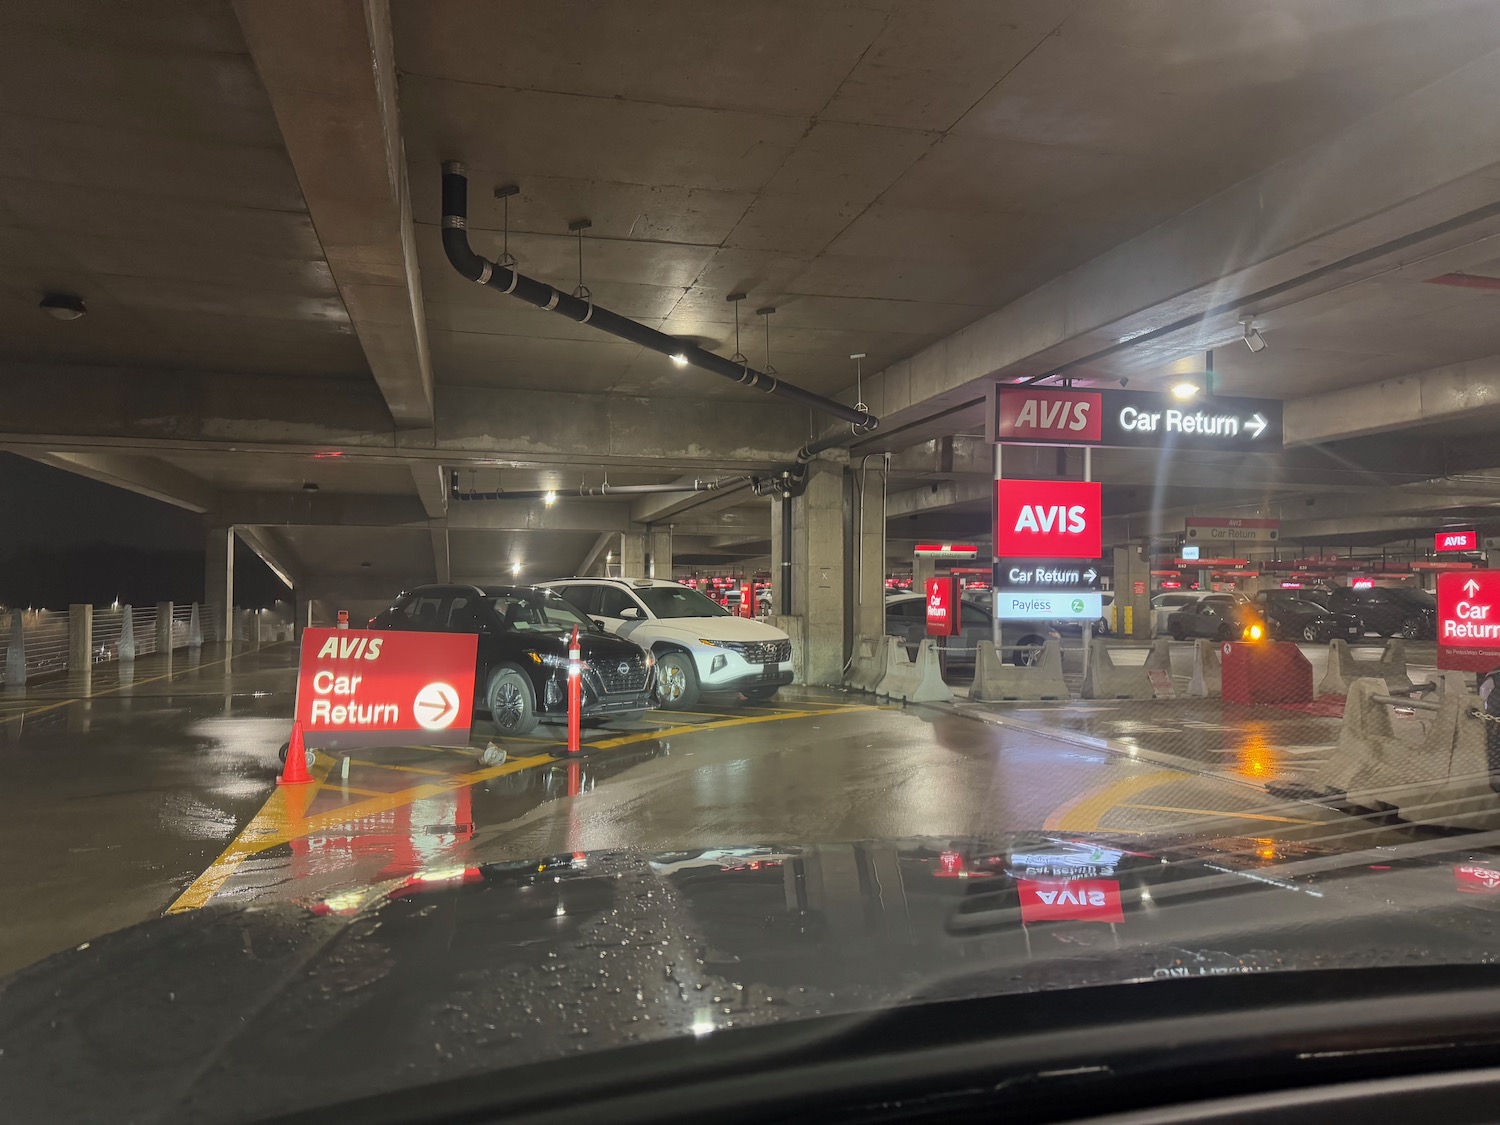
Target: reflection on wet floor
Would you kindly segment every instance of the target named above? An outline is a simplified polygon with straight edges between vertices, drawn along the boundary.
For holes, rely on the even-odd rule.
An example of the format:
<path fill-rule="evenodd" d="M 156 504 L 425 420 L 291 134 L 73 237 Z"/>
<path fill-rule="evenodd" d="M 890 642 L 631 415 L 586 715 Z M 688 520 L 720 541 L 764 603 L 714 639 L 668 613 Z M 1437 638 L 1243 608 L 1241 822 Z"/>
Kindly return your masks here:
<path fill-rule="evenodd" d="M 639 721 L 585 728 L 586 754 L 568 761 L 557 726 L 504 742 L 505 762 L 482 759 L 493 728 L 481 720 L 468 747 L 381 747 L 317 761 L 312 786 L 279 788 L 274 781 L 292 710 L 295 651 L 284 645 L 224 659 L 223 652 L 143 660 L 0 696 L 0 843 L 16 861 L 0 870 L 0 892 L 19 907 L 0 918 L 0 972 L 164 910 L 267 898 L 326 899 L 487 862 L 610 848 L 645 851 L 899 837 L 980 837 L 1016 831 L 1246 836 L 1281 842 L 1332 834 L 1365 838 L 1392 830 L 1327 809 L 1277 798 L 1267 787 L 1292 778 L 1331 744 L 1339 720 L 1304 709 L 1235 706 L 1202 699 L 1050 705 L 891 707 L 839 691 L 786 690 L 768 704 L 705 699 L 692 712 L 654 712 Z"/>

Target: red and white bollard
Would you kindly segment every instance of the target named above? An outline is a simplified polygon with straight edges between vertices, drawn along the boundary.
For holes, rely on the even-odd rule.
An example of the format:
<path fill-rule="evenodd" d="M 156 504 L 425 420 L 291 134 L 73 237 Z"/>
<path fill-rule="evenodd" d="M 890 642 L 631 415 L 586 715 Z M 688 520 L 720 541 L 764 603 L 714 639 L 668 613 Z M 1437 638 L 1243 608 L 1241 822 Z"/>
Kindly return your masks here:
<path fill-rule="evenodd" d="M 581 657 L 579 643 L 578 629 L 575 624 L 570 637 L 568 655 L 568 734 L 567 753 L 572 754 L 581 754 Z"/>

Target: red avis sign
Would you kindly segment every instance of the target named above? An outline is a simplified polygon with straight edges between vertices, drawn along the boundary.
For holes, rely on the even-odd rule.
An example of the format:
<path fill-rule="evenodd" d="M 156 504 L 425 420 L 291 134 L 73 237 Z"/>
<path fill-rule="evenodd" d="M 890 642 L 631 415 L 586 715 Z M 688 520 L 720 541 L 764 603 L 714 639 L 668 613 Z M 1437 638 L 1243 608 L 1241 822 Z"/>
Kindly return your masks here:
<path fill-rule="evenodd" d="M 960 612 L 958 582 L 956 578 L 944 576 L 926 579 L 926 635 L 934 637 L 959 635 L 960 630 Z"/>
<path fill-rule="evenodd" d="M 1500 571 L 1473 570 L 1442 573 L 1437 578 L 1437 665 L 1440 669 L 1488 672 L 1500 666 Z"/>
<path fill-rule="evenodd" d="M 1479 545 L 1477 531 L 1473 529 L 1465 530 L 1447 530 L 1436 533 L 1434 539 L 1434 550 L 1439 553 L 1446 552 L 1473 552 L 1479 550 Z"/>
<path fill-rule="evenodd" d="M 1098 482 L 1003 480 L 996 483 L 995 555 L 1004 558 L 1099 558 L 1102 550 L 1102 485 Z"/>
<path fill-rule="evenodd" d="M 295 715 L 302 723 L 306 745 L 312 748 L 340 748 L 407 743 L 459 745 L 467 743 L 472 717 L 477 635 L 310 628 L 303 633 Z"/>
<path fill-rule="evenodd" d="M 1102 438 L 1103 398 L 1097 393 L 1053 390 L 1001 388 L 996 421 L 996 440 L 1020 442 L 1053 442 L 1066 443 L 1099 442 Z"/>
<path fill-rule="evenodd" d="M 1115 880 L 1033 880 L 1017 879 L 1016 884 L 1020 897 L 1022 923 L 1061 921 L 1078 921 L 1115 923 L 1124 921 L 1119 882 Z"/>

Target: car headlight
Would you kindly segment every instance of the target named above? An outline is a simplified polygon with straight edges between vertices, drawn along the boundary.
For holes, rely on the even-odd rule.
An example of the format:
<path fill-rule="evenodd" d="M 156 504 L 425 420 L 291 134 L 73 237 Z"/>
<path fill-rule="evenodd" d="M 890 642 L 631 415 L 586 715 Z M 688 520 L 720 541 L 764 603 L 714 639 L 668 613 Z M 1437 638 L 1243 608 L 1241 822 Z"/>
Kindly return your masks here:
<path fill-rule="evenodd" d="M 733 642 L 721 640 L 716 640 L 705 638 L 699 638 L 700 643 L 711 647 L 728 648 L 733 648 Z"/>
<path fill-rule="evenodd" d="M 647 668 L 653 667 L 655 662 L 654 653 L 647 651 L 645 653 L 645 664 Z"/>

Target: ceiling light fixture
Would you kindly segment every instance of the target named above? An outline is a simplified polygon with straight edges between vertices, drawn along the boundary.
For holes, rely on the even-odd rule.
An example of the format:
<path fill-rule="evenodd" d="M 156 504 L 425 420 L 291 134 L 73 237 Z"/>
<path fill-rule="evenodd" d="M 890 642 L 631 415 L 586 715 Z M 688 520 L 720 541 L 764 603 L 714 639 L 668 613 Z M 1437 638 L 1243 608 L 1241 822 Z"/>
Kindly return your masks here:
<path fill-rule="evenodd" d="M 1243 327 L 1243 339 L 1247 347 L 1254 353 L 1259 353 L 1267 348 L 1267 343 L 1261 334 L 1254 326 L 1254 317 L 1245 317 L 1240 320 Z"/>
<path fill-rule="evenodd" d="M 514 576 L 518 576 L 521 572 L 521 562 L 514 562 L 511 567 L 511 574 Z"/>
<path fill-rule="evenodd" d="M 87 311 L 83 299 L 74 294 L 50 292 L 43 295 L 38 306 L 50 316 L 61 321 L 72 321 L 83 317 Z"/>
<path fill-rule="evenodd" d="M 684 367 L 688 365 L 688 360 L 685 354 L 681 353 L 675 353 L 670 358 L 672 363 L 679 367 Z"/>
<path fill-rule="evenodd" d="M 554 505 L 558 496 L 555 491 L 548 491 L 544 497 L 544 505 L 550 507 Z"/>
<path fill-rule="evenodd" d="M 1200 388 L 1195 384 L 1188 382 L 1180 382 L 1172 386 L 1171 393 L 1173 397 L 1180 400 L 1184 400 L 1192 398 L 1199 392 Z"/>

